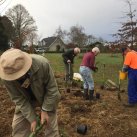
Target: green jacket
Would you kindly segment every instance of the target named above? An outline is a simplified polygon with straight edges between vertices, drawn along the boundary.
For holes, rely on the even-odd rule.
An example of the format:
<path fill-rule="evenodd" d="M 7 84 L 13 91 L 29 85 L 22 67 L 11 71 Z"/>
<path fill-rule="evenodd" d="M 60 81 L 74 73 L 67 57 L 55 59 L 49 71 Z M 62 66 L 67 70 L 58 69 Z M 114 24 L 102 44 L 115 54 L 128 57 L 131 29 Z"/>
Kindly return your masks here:
<path fill-rule="evenodd" d="M 32 65 L 30 69 L 30 73 L 31 75 L 30 79 L 31 87 L 32 91 L 35 96 L 37 101 L 41 108 L 42 108 L 47 111 L 55 111 L 56 109 L 61 96 L 59 92 L 58 88 L 53 72 L 47 59 L 39 55 L 36 55 L 32 54 Z M 31 122 L 35 120 L 36 118 L 36 116 L 35 111 L 33 106 L 30 102 L 30 99 L 25 93 L 20 85 L 16 80 L 12 81 L 7 81 L 3 80 L 4 83 L 13 102 L 15 103 L 16 107 L 15 113 L 21 111 L 22 114 Z"/>
<path fill-rule="evenodd" d="M 63 59 L 65 64 L 69 64 L 67 62 L 69 59 L 73 65 L 74 63 L 74 57 L 77 55 L 74 53 L 74 49 L 70 49 L 72 50 L 67 50 L 66 52 L 62 54 Z"/>

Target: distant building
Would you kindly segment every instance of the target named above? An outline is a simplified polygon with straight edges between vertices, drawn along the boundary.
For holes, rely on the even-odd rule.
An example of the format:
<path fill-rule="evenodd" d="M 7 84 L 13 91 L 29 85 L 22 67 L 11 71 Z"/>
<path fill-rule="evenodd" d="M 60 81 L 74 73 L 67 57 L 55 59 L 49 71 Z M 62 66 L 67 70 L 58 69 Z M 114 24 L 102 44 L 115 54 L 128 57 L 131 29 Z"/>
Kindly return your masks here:
<path fill-rule="evenodd" d="M 46 51 L 64 51 L 66 47 L 63 41 L 58 37 L 50 37 L 42 39 L 39 43 L 39 46 L 37 47 L 42 48 Z"/>

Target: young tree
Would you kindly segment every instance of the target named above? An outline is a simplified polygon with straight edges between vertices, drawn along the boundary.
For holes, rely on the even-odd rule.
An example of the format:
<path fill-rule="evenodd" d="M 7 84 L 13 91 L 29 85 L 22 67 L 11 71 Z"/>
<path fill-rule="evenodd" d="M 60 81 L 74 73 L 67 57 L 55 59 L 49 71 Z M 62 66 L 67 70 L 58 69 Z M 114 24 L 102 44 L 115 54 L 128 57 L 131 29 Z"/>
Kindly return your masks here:
<path fill-rule="evenodd" d="M 27 10 L 21 5 L 19 4 L 10 9 L 6 12 L 7 17 L 10 19 L 13 24 L 14 28 L 15 28 L 15 32 L 14 32 L 16 36 L 14 39 L 14 41 L 16 44 L 15 43 L 15 48 L 17 48 L 21 49 L 21 47 L 24 41 L 25 42 L 27 40 L 27 36 L 32 33 L 36 31 L 37 29 L 36 24 L 35 26 L 35 22 L 33 18 L 34 17 L 31 17 Z"/>
<path fill-rule="evenodd" d="M 136 25 L 137 21 L 136 23 L 134 16 L 135 18 L 135 14 L 136 10 L 132 10 L 132 4 L 131 0 L 125 0 L 125 1 L 127 4 L 129 8 L 129 10 L 127 14 L 126 13 L 127 21 L 123 23 L 122 24 L 122 25 L 120 29 L 118 31 L 117 36 L 118 36 L 120 41 L 123 43 L 130 43 L 133 48 L 133 44 L 135 41 L 136 33 L 135 28 L 136 30 Z"/>
<path fill-rule="evenodd" d="M 11 22 L 6 16 L 2 16 L 1 18 L 0 16 L 0 50 L 4 51 L 8 49 L 9 47 L 9 41 L 12 39 L 13 33 L 14 28 L 13 27 Z"/>

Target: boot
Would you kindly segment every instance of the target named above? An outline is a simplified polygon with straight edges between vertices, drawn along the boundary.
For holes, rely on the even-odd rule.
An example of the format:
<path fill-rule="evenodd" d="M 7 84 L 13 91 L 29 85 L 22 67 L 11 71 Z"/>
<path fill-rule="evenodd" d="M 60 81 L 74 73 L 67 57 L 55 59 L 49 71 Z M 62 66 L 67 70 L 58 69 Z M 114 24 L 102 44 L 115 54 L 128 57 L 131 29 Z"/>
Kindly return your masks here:
<path fill-rule="evenodd" d="M 137 105 L 133 103 L 124 103 L 123 106 L 126 107 L 135 107 Z"/>
<path fill-rule="evenodd" d="M 87 100 L 89 99 L 88 93 L 88 89 L 84 89 L 84 99 Z"/>
<path fill-rule="evenodd" d="M 90 101 L 94 99 L 94 95 L 93 97 L 94 93 L 94 90 L 89 90 L 89 99 Z"/>

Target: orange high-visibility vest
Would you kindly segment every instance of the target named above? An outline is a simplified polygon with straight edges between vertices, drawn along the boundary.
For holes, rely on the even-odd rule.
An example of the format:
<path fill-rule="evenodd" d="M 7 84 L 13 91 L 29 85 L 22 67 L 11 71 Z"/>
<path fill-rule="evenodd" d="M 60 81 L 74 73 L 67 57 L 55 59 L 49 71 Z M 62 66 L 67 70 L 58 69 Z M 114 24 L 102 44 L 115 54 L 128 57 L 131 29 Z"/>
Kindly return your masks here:
<path fill-rule="evenodd" d="M 124 65 L 126 65 L 133 69 L 137 69 L 137 52 L 133 50 L 127 53 L 125 58 Z"/>

